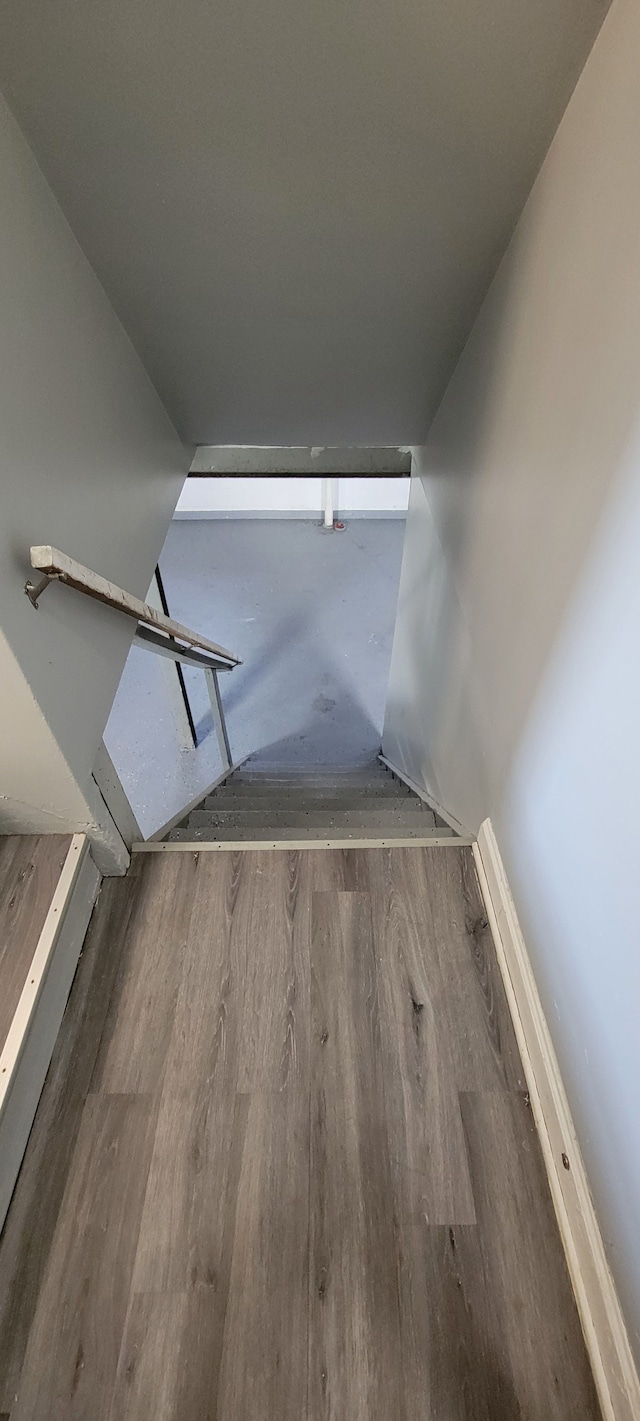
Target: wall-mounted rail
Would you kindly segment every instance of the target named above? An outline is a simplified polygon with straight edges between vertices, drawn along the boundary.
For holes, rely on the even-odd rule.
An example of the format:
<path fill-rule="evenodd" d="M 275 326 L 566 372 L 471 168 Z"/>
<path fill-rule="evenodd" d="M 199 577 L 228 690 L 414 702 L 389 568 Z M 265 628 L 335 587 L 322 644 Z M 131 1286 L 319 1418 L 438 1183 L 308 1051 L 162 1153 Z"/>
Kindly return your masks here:
<path fill-rule="evenodd" d="M 30 547 L 31 566 L 44 574 L 36 585 L 29 581 L 25 585 L 25 592 L 36 608 L 39 598 L 52 580 L 60 581 L 153 629 L 187 645 L 209 653 L 230 667 L 241 664 L 240 658 L 219 645 L 196 633 L 77 562 L 57 549 L 47 545 Z"/>
<path fill-rule="evenodd" d="M 27 581 L 24 590 L 36 609 L 40 597 L 52 581 L 59 581 L 137 621 L 135 641 L 145 649 L 172 659 L 179 672 L 181 664 L 204 670 L 209 695 L 214 726 L 225 768 L 233 763 L 218 681 L 218 672 L 231 670 L 242 662 L 233 653 L 177 622 L 164 610 L 160 610 L 132 595 L 50 545 L 37 545 L 30 548 L 31 565 L 43 575 L 37 583 Z M 157 569 L 157 576 L 163 608 L 167 606 Z"/>
<path fill-rule="evenodd" d="M 232 670 L 235 665 L 240 663 L 231 663 L 206 653 L 201 652 L 193 647 L 178 646 L 175 641 L 169 641 L 166 636 L 155 631 L 143 624 L 139 623 L 134 634 L 134 641 L 144 649 L 151 650 L 180 664 L 202 669 L 221 671 Z"/>

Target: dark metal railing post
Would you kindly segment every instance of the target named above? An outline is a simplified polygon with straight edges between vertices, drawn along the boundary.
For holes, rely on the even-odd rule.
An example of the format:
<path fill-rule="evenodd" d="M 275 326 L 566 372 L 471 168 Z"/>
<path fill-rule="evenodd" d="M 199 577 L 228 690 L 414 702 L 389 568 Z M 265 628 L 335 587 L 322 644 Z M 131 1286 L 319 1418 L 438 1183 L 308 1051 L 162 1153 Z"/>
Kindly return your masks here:
<path fill-rule="evenodd" d="M 189 699 L 182 667 L 179 663 L 174 662 L 188 725 L 194 748 L 197 747 L 197 734 Z M 159 565 L 155 569 L 155 580 L 162 609 L 166 616 L 170 616 L 169 609 Z"/>

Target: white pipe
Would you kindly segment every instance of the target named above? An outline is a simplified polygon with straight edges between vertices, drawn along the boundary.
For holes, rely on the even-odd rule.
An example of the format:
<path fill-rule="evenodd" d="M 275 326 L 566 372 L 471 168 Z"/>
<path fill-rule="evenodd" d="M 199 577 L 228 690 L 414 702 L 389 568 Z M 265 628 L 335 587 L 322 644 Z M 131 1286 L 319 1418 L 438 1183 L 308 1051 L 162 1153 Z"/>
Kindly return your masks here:
<path fill-rule="evenodd" d="M 324 489 L 324 529 L 332 529 L 334 521 L 334 481 L 332 477 L 326 477 L 323 479 Z"/>

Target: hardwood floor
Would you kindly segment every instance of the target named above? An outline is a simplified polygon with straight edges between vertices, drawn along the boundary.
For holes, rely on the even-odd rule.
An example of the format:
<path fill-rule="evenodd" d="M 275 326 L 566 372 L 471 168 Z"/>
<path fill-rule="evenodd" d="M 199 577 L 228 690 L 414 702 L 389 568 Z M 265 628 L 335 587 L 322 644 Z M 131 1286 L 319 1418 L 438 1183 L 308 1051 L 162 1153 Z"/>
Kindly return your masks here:
<path fill-rule="evenodd" d="M 595 1421 L 600 1415 L 526 1095 L 517 1048 L 468 849 L 399 849 L 139 855 L 126 879 L 103 885 L 0 1246 L 0 1415 L 18 1421 Z"/>
<path fill-rule="evenodd" d="M 0 835 L 0 1051 L 4 1045 L 32 960 L 71 840 L 71 835 Z"/>

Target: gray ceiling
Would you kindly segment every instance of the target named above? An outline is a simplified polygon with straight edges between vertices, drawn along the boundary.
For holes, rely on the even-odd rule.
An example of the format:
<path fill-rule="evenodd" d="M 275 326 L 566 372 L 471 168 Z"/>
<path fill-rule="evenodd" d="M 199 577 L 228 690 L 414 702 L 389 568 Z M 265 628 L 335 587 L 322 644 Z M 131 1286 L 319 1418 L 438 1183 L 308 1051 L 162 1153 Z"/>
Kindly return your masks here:
<path fill-rule="evenodd" d="M 601 0 L 209 0 L 3 0 L 0 22 L 0 84 L 81 242 L 184 438 L 197 443 L 378 444 L 420 442 L 607 8 Z"/>

